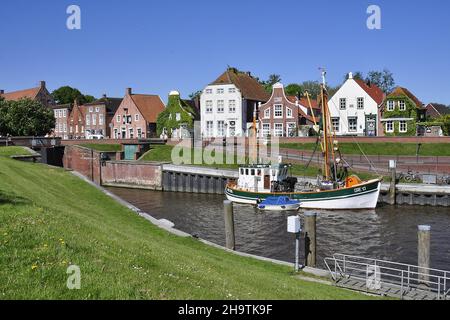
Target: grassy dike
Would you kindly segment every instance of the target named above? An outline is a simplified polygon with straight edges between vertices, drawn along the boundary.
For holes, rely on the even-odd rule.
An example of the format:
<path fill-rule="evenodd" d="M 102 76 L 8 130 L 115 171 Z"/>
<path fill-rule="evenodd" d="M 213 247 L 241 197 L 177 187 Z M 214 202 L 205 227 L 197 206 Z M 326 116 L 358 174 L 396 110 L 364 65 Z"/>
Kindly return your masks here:
<path fill-rule="evenodd" d="M 93 187 L 62 169 L 49 167 L 41 164 L 26 163 L 8 159 L 11 154 L 24 154 L 17 148 L 0 147 L 0 299 L 370 299 L 366 296 L 326 285 L 294 279 L 290 268 L 239 256 L 205 245 L 192 238 L 180 238 L 156 227 Z M 66 286 L 67 277 L 66 270 L 73 263 L 81 268 L 81 290 L 69 290 Z"/>

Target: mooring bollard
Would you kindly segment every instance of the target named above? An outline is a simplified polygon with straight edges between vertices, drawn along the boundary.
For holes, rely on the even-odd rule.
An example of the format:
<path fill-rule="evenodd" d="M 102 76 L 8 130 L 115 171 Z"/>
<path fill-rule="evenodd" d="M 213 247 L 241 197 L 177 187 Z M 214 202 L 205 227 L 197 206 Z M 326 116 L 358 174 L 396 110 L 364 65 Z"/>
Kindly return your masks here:
<path fill-rule="evenodd" d="M 313 212 L 307 212 L 304 214 L 305 218 L 305 265 L 311 267 L 316 267 L 316 220 L 317 214 Z"/>
<path fill-rule="evenodd" d="M 226 246 L 228 249 L 235 250 L 235 240 L 234 221 L 233 204 L 230 200 L 225 200 L 224 203 L 224 212 L 225 226 L 226 242 Z"/>
<path fill-rule="evenodd" d="M 391 173 L 391 179 L 389 193 L 389 204 L 391 205 L 395 205 L 396 203 L 396 178 L 397 180 L 396 173 L 396 166 L 397 164 L 395 160 L 390 160 L 389 163 L 389 169 Z"/>
<path fill-rule="evenodd" d="M 419 225 L 418 228 L 418 258 L 419 274 L 418 279 L 420 283 L 428 286 L 429 277 L 430 259 L 430 239 L 431 227 L 426 225 Z"/>
<path fill-rule="evenodd" d="M 289 216 L 288 219 L 287 232 L 295 234 L 296 241 L 295 242 L 295 272 L 299 272 L 299 247 L 301 228 L 300 218 L 297 214 L 297 216 Z"/>

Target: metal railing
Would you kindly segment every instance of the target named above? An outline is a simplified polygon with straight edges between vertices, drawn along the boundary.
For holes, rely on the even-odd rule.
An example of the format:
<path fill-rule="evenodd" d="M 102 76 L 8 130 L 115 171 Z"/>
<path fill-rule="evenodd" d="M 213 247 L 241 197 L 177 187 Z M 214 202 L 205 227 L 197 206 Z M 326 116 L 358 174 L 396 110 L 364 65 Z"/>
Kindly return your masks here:
<path fill-rule="evenodd" d="M 325 258 L 324 261 L 331 275 L 333 280 L 336 284 L 344 280 L 349 279 L 364 281 L 367 292 L 382 292 L 382 288 L 395 288 L 400 290 L 400 299 L 412 292 L 422 292 L 426 294 L 434 294 L 437 299 L 447 299 L 450 293 L 450 271 L 429 268 L 425 268 L 413 265 L 399 263 L 382 260 L 361 257 L 341 254 L 335 254 L 330 258 Z"/>

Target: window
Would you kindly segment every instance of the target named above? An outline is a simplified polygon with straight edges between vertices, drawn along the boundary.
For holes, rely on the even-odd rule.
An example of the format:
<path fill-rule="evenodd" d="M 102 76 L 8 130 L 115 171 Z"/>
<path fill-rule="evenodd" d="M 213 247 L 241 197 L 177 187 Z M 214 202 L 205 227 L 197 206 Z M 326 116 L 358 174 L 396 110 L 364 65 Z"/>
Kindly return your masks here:
<path fill-rule="evenodd" d="M 96 106 L 95 111 L 97 114 L 100 110 L 100 108 L 98 107 L 97 108 Z"/>
<path fill-rule="evenodd" d="M 63 110 L 63 117 L 65 118 L 67 115 L 67 110 Z"/>
<path fill-rule="evenodd" d="M 89 126 L 90 124 L 90 115 L 86 115 L 86 125 Z"/>
<path fill-rule="evenodd" d="M 388 133 L 392 133 L 394 132 L 394 128 L 393 121 L 387 121 L 386 124 L 386 132 Z"/>
<path fill-rule="evenodd" d="M 91 112 L 93 112 L 93 107 L 89 107 L 89 112 L 93 113 Z"/>
<path fill-rule="evenodd" d="M 70 126 L 69 131 L 71 133 L 73 133 L 73 128 L 74 127 Z"/>
<path fill-rule="evenodd" d="M 282 118 L 283 116 L 283 105 L 274 105 L 274 117 L 277 118 Z"/>
<path fill-rule="evenodd" d="M 213 111 L 213 102 L 211 100 L 207 100 L 209 101 L 206 101 L 206 113 L 212 113 Z"/>
<path fill-rule="evenodd" d="M 287 126 L 287 136 L 289 137 L 293 137 L 297 136 L 296 131 L 296 123 L 288 123 Z"/>
<path fill-rule="evenodd" d="M 129 128 L 129 138 L 132 139 L 134 138 L 134 132 L 133 128 Z"/>
<path fill-rule="evenodd" d="M 217 124 L 217 128 L 218 136 L 223 137 L 225 135 L 224 126 L 224 121 L 218 121 Z"/>
<path fill-rule="evenodd" d="M 96 118 L 97 120 L 97 116 L 98 115 L 94 114 L 92 116 L 92 125 L 96 125 L 97 123 Z"/>
<path fill-rule="evenodd" d="M 54 114 L 55 118 L 58 118 L 58 110 L 54 110 Z"/>
<path fill-rule="evenodd" d="M 205 92 L 207 94 L 212 94 L 213 90 L 212 92 L 212 89 L 206 89 Z"/>
<path fill-rule="evenodd" d="M 387 110 L 389 111 L 393 111 L 395 107 L 395 101 L 389 100 L 387 104 Z"/>
<path fill-rule="evenodd" d="M 67 132 L 67 126 L 65 122 L 63 125 L 63 131 L 66 132 Z"/>
<path fill-rule="evenodd" d="M 79 132 L 78 127 L 78 125 L 75 125 L 75 133 L 78 133 Z"/>
<path fill-rule="evenodd" d="M 282 137 L 283 135 L 283 124 L 281 123 L 275 123 L 274 128 L 274 135 L 277 137 Z"/>
<path fill-rule="evenodd" d="M 349 132 L 356 132 L 357 130 L 357 117 L 349 117 L 348 120 L 348 124 Z"/>
<path fill-rule="evenodd" d="M 292 109 L 288 108 L 286 108 L 286 113 L 288 118 L 292 118 L 293 117 L 292 114 Z"/>
<path fill-rule="evenodd" d="M 206 134 L 209 138 L 210 137 L 213 135 L 213 121 L 207 121 L 206 124 Z"/>
<path fill-rule="evenodd" d="M 222 88 L 220 88 L 216 90 L 216 93 L 219 94 L 224 94 L 224 89 Z"/>
<path fill-rule="evenodd" d="M 263 127 L 262 133 L 264 137 L 268 136 L 270 133 L 270 125 L 269 123 L 265 123 L 264 122 Z"/>
<path fill-rule="evenodd" d="M 264 118 L 269 119 L 270 117 L 270 108 L 269 108 L 265 110 L 264 113 Z"/>
<path fill-rule="evenodd" d="M 228 105 L 229 103 L 229 113 L 235 113 L 236 109 L 236 101 L 234 100 L 229 100 Z"/>
<path fill-rule="evenodd" d="M 362 97 L 358 97 L 357 100 L 357 109 L 364 109 L 364 98 Z"/>
<path fill-rule="evenodd" d="M 234 88 L 229 88 L 228 91 L 230 93 L 235 93 L 236 89 Z"/>
<path fill-rule="evenodd" d="M 334 132 L 339 132 L 340 130 L 340 118 L 338 117 L 336 117 L 331 119 L 332 123 L 332 127 Z"/>
<path fill-rule="evenodd" d="M 119 115 L 117 115 L 116 120 L 117 123 L 120 123 L 121 121 L 121 116 Z"/>
<path fill-rule="evenodd" d="M 340 108 L 341 110 L 345 110 L 347 106 L 347 102 L 346 98 L 340 98 Z"/>
<path fill-rule="evenodd" d="M 120 138 L 118 136 L 118 130 L 116 127 L 114 130 L 114 138 L 116 139 Z"/>
<path fill-rule="evenodd" d="M 219 113 L 223 113 L 224 111 L 224 100 L 218 100 L 217 103 L 217 112 Z"/>
<path fill-rule="evenodd" d="M 175 116 L 176 121 L 181 121 L 181 114 L 180 113 L 176 113 Z"/>
<path fill-rule="evenodd" d="M 138 138 L 142 138 L 142 129 L 141 128 L 137 128 L 137 136 Z"/>
<path fill-rule="evenodd" d="M 104 123 L 104 117 L 101 113 L 99 116 L 99 125 L 103 125 Z"/>
<path fill-rule="evenodd" d="M 406 104 L 404 100 L 400 100 L 402 101 L 399 101 L 399 110 L 401 111 L 405 111 L 406 109 Z"/>
<path fill-rule="evenodd" d="M 405 121 L 400 121 L 399 124 L 399 132 L 402 133 L 406 133 L 407 131 L 407 122 Z"/>
<path fill-rule="evenodd" d="M 136 114 L 135 117 L 135 121 L 139 121 L 139 114 Z"/>

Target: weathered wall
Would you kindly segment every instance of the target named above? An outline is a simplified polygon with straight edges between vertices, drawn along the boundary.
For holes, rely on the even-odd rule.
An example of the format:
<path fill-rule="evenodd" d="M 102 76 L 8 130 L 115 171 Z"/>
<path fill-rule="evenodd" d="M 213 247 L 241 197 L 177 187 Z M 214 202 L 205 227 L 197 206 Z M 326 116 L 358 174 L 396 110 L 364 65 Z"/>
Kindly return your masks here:
<path fill-rule="evenodd" d="M 102 179 L 102 184 L 108 186 L 116 186 L 140 188 L 156 190 L 162 190 L 162 167 L 159 163 L 154 163 L 122 161 L 108 161 L 101 167 Z"/>
<path fill-rule="evenodd" d="M 79 146 L 66 146 L 64 154 L 63 161 L 64 168 L 73 170 L 78 172 L 85 176 L 96 183 L 100 185 L 100 154 L 94 150 Z"/>

